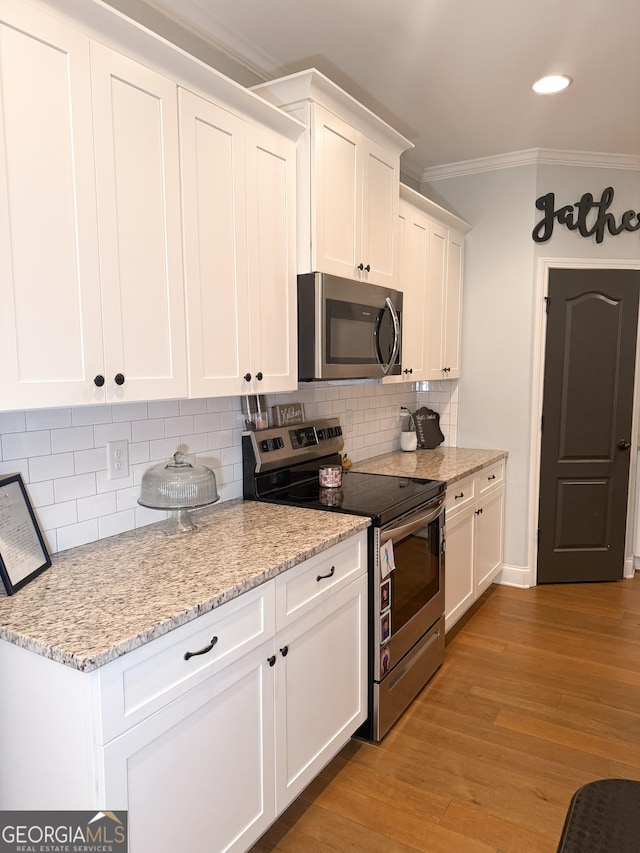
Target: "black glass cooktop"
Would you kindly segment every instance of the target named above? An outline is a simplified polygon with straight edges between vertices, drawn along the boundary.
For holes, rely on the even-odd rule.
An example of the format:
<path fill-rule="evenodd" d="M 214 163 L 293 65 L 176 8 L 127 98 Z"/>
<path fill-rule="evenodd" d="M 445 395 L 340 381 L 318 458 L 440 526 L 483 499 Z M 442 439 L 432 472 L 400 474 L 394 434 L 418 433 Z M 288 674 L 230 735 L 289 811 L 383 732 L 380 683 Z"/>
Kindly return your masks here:
<path fill-rule="evenodd" d="M 369 516 L 376 525 L 384 524 L 401 515 L 426 503 L 434 497 L 444 492 L 444 483 L 436 480 L 409 478 L 347 471 L 343 472 L 341 488 L 320 488 L 317 477 L 303 482 L 292 482 L 263 496 L 263 500 L 290 505 Z"/>

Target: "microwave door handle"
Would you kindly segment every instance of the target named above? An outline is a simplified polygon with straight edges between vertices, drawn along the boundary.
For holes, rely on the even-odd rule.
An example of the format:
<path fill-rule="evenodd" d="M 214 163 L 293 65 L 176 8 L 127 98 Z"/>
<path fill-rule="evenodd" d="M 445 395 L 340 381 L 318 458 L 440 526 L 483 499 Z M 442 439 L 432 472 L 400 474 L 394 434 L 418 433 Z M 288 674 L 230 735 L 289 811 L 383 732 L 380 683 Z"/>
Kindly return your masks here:
<path fill-rule="evenodd" d="M 394 363 L 398 353 L 399 347 L 400 326 L 398 315 L 391 299 L 388 296 L 385 301 L 385 307 L 381 309 L 378 315 L 374 332 L 374 340 L 377 360 L 381 366 L 384 375 L 387 375 Z M 394 338 L 391 355 L 388 362 L 384 362 L 381 351 L 379 341 L 379 333 L 383 312 L 388 309 L 392 319 L 394 334 Z"/>

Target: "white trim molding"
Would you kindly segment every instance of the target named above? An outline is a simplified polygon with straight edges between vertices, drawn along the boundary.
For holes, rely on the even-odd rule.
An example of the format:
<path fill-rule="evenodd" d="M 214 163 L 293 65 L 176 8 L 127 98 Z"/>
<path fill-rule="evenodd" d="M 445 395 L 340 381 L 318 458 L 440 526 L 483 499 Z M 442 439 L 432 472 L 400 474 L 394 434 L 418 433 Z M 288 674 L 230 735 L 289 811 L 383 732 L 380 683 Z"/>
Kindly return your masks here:
<path fill-rule="evenodd" d="M 528 588 L 532 585 L 530 582 L 530 569 L 526 567 L 511 566 L 505 565 L 494 581 L 497 584 L 521 588 Z"/>
<path fill-rule="evenodd" d="M 423 171 L 422 182 L 429 182 L 478 173 L 528 165 L 555 165 L 618 169 L 635 171 L 640 169 L 640 156 L 606 153 L 533 148 L 519 151 L 427 168 Z"/>

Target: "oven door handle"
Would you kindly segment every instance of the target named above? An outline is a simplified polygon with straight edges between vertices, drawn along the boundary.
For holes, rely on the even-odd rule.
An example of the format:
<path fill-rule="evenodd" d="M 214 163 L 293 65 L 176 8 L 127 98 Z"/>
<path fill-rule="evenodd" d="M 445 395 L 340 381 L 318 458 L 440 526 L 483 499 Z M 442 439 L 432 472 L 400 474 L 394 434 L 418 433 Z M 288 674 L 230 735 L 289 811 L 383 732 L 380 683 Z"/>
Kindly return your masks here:
<path fill-rule="evenodd" d="M 444 497 L 438 499 L 436 506 L 430 505 L 428 511 L 412 517 L 407 523 L 381 530 L 380 537 L 380 544 L 383 544 L 389 540 L 400 540 L 423 528 L 428 525 L 444 512 Z"/>

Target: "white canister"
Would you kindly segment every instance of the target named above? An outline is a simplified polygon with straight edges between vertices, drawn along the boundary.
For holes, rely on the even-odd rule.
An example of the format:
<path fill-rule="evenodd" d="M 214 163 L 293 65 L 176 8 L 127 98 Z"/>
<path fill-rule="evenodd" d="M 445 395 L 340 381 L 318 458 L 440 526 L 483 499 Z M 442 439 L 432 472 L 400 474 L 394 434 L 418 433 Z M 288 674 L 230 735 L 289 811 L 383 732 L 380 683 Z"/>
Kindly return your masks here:
<path fill-rule="evenodd" d="M 403 451 L 415 451 L 417 448 L 417 436 L 415 431 L 402 431 L 400 434 L 400 446 Z"/>
<path fill-rule="evenodd" d="M 342 467 L 338 465 L 333 466 L 328 466 L 319 468 L 319 484 L 321 488 L 340 488 L 342 484 Z"/>

